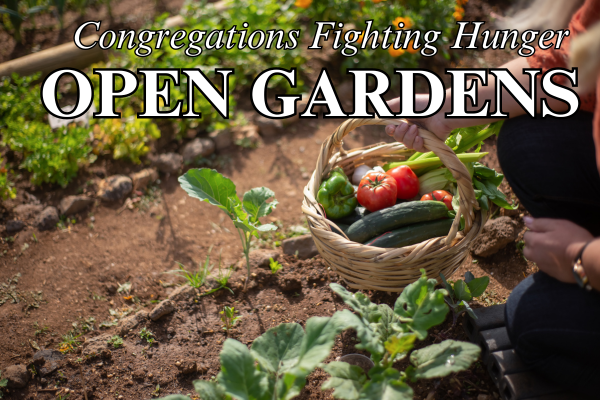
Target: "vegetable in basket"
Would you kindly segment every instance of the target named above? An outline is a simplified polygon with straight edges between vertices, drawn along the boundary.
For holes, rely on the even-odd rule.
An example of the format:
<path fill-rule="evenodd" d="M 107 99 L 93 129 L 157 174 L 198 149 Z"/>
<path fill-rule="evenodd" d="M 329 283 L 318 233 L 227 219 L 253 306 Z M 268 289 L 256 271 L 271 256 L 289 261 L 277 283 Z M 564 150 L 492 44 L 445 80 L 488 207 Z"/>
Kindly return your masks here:
<path fill-rule="evenodd" d="M 344 173 L 342 169 L 338 167 L 333 170 L 327 180 L 322 183 L 317 194 L 317 200 L 322 206 L 328 218 L 336 219 L 345 217 L 353 213 L 358 204 L 353 187 Z"/>
<path fill-rule="evenodd" d="M 444 203 L 448 209 L 448 210 L 452 211 L 453 207 L 452 203 L 453 197 L 451 194 L 444 190 L 436 190 L 422 196 L 420 201 L 440 201 Z"/>
<path fill-rule="evenodd" d="M 388 170 L 387 174 L 391 175 L 396 180 L 397 186 L 397 198 L 403 200 L 407 200 L 413 198 L 419 194 L 419 179 L 409 166 L 402 165 L 395 168 Z"/>
<path fill-rule="evenodd" d="M 368 210 L 372 212 L 393 206 L 396 202 L 397 194 L 397 187 L 396 180 L 391 176 L 385 173 L 376 172 L 372 172 L 367 174 L 360 183 L 357 195 L 358 202 Z"/>

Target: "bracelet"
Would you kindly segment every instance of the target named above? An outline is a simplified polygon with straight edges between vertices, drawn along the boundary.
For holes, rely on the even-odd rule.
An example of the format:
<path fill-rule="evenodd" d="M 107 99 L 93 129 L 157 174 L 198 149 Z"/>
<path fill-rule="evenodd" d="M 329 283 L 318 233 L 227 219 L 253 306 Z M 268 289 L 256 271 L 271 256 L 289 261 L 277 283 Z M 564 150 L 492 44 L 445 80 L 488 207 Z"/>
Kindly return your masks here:
<path fill-rule="evenodd" d="M 578 285 L 582 288 L 584 288 L 589 291 L 593 288 L 591 286 L 589 283 L 589 279 L 583 267 L 582 259 L 583 253 L 586 248 L 593 240 L 591 240 L 584 244 L 584 245 L 579 251 L 573 262 L 573 273 L 576 281 Z"/>

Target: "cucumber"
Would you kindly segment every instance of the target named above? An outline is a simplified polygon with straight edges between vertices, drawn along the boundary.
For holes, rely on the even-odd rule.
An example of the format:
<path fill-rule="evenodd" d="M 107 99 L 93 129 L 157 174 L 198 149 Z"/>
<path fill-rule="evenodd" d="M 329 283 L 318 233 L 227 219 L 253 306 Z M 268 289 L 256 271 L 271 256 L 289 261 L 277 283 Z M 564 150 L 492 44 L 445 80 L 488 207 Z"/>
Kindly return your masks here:
<path fill-rule="evenodd" d="M 370 214 L 370 211 L 363 207 L 357 207 L 354 211 L 354 212 L 347 216 L 339 219 L 330 219 L 334 222 L 339 225 L 340 224 L 350 225 L 356 222 L 361 219 L 366 215 Z"/>
<path fill-rule="evenodd" d="M 349 225 L 340 223 L 336 225 L 345 233 L 349 227 Z M 341 236 L 343 236 L 341 232 L 333 226 L 331 224 L 330 226 L 333 232 L 338 234 Z"/>
<path fill-rule="evenodd" d="M 443 219 L 441 220 L 430 221 L 406 226 L 381 235 L 364 244 L 371 246 L 385 248 L 397 248 L 412 245 L 436 237 L 446 236 L 449 232 L 454 219 Z"/>
<path fill-rule="evenodd" d="M 448 216 L 448 210 L 446 206 L 443 202 L 435 201 L 412 201 L 397 204 L 391 207 L 374 212 L 367 215 L 350 225 L 347 234 L 350 240 L 361 243 L 387 232 L 407 225 L 444 218 Z"/>

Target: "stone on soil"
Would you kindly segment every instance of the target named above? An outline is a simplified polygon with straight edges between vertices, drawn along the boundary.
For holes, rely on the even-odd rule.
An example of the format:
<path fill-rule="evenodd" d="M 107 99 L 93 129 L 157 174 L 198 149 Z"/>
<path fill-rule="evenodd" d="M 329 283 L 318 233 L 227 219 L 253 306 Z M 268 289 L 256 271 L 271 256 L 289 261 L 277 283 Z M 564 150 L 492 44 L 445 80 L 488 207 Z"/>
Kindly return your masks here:
<path fill-rule="evenodd" d="M 179 287 L 178 287 L 171 292 L 168 297 L 170 300 L 177 301 L 185 301 L 191 298 L 196 295 L 196 289 L 189 285 L 184 285 Z"/>
<path fill-rule="evenodd" d="M 220 151 L 229 147 L 233 144 L 233 132 L 229 129 L 218 130 L 214 131 L 209 134 L 209 138 L 214 142 L 216 151 Z"/>
<path fill-rule="evenodd" d="M 29 380 L 30 376 L 25 365 L 11 365 L 3 371 L 2 375 L 2 379 L 8 379 L 7 386 L 9 388 L 24 388 L 27 384 Z"/>
<path fill-rule="evenodd" d="M 302 285 L 300 280 L 296 278 L 290 277 L 286 277 L 278 276 L 278 281 L 277 283 L 280 288 L 283 292 L 298 291 L 302 290 Z"/>
<path fill-rule="evenodd" d="M 215 145 L 213 141 L 209 139 L 203 138 L 196 138 L 188 143 L 184 148 L 182 153 L 183 159 L 184 164 L 192 164 L 198 159 L 203 157 L 207 157 L 214 153 L 215 149 Z"/>
<path fill-rule="evenodd" d="M 275 119 L 270 119 L 263 116 L 256 117 L 254 122 L 258 126 L 260 134 L 265 137 L 270 137 L 275 136 L 282 133 L 283 128 L 283 124 L 281 120 Z"/>
<path fill-rule="evenodd" d="M 78 213 L 84 210 L 93 203 L 93 199 L 87 196 L 83 195 L 79 195 L 75 196 L 68 196 L 62 199 L 59 206 L 60 213 L 67 216 Z"/>
<path fill-rule="evenodd" d="M 135 328 L 140 324 L 147 320 L 148 316 L 148 312 L 144 311 L 140 311 L 133 315 L 129 316 L 125 318 L 120 321 L 117 328 L 120 336 L 127 334 L 131 330 Z"/>
<path fill-rule="evenodd" d="M 258 249 L 250 252 L 249 257 L 250 265 L 251 269 L 259 268 L 262 267 L 266 268 L 270 268 L 270 257 L 275 261 L 279 260 L 280 255 L 279 251 L 275 250 L 265 249 Z M 245 268 L 245 259 L 242 259 L 242 264 Z"/>
<path fill-rule="evenodd" d="M 16 206 L 13 210 L 13 212 L 18 219 L 23 220 L 27 220 L 34 217 L 41 212 L 45 208 L 41 205 L 37 204 L 23 204 Z"/>
<path fill-rule="evenodd" d="M 53 229 L 59 221 L 59 215 L 58 211 L 55 207 L 49 206 L 44 209 L 36 218 L 34 222 L 35 226 L 41 231 Z"/>
<path fill-rule="evenodd" d="M 108 341 L 112 335 L 110 334 L 104 334 L 93 338 L 87 339 L 85 343 L 81 354 L 85 357 L 94 357 L 102 355 L 108 350 Z"/>
<path fill-rule="evenodd" d="M 284 240 L 282 243 L 283 252 L 287 255 L 298 255 L 298 258 L 302 259 L 306 259 L 311 258 L 318 255 L 318 251 L 313 239 L 311 235 L 309 234 Z"/>
<path fill-rule="evenodd" d="M 150 184 L 154 182 L 158 179 L 158 173 L 155 169 L 151 168 L 147 168 L 133 174 L 129 175 L 132 180 L 133 190 L 143 190 Z"/>
<path fill-rule="evenodd" d="M 165 316 L 169 314 L 175 310 L 175 305 L 171 300 L 167 299 L 161 302 L 150 312 L 149 316 L 154 322 Z"/>
<path fill-rule="evenodd" d="M 52 373 L 58 369 L 59 365 L 64 358 L 64 355 L 59 351 L 50 349 L 47 349 L 36 352 L 33 357 L 33 361 L 37 368 L 37 370 L 40 374 L 40 376 L 44 376 L 48 375 Z"/>
<path fill-rule="evenodd" d="M 17 220 L 11 220 L 6 223 L 5 228 L 6 231 L 8 235 L 12 235 L 21 231 L 25 227 L 25 223 L 23 221 Z"/>
<path fill-rule="evenodd" d="M 101 199 L 105 201 L 117 201 L 122 199 L 128 195 L 132 190 L 133 187 L 131 179 L 129 177 L 122 175 L 114 175 L 100 181 L 98 185 L 99 189 L 97 192 L 97 196 Z"/>
<path fill-rule="evenodd" d="M 178 172 L 181 168 L 183 164 L 183 157 L 176 153 L 166 153 L 159 155 L 153 159 L 153 164 L 160 172 L 167 173 L 174 173 Z"/>
<path fill-rule="evenodd" d="M 488 221 L 485 225 L 481 233 L 474 241 L 472 249 L 473 254 L 480 257 L 487 257 L 496 253 L 500 250 L 506 247 L 509 243 L 514 242 L 518 235 L 516 223 L 509 217 L 501 217 Z"/>
<path fill-rule="evenodd" d="M 197 365 L 195 361 L 189 360 L 185 360 L 180 362 L 179 361 L 175 364 L 180 373 L 184 374 L 188 374 L 195 373 L 197 370 Z"/>

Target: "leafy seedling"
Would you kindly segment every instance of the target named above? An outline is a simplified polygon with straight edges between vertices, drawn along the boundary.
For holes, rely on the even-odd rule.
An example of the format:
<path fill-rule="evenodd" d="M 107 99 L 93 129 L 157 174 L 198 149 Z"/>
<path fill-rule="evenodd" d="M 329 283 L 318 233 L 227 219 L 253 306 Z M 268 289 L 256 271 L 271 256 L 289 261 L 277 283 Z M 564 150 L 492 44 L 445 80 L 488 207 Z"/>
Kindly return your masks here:
<path fill-rule="evenodd" d="M 113 348 L 117 349 L 123 345 L 123 340 L 120 336 L 116 335 L 115 335 L 110 338 L 109 338 L 107 342 L 108 344 L 113 346 Z"/>
<path fill-rule="evenodd" d="M 487 276 L 476 278 L 474 276 L 471 272 L 467 271 L 465 274 L 465 280 L 451 281 L 447 281 L 442 272 L 440 276 L 448 294 L 445 298 L 446 303 L 449 305 L 453 313 L 453 326 L 455 326 L 457 319 L 462 313 L 467 312 L 472 318 L 477 319 L 477 317 L 471 308 L 468 304 L 473 298 L 482 296 L 489 283 L 489 277 Z"/>
<path fill-rule="evenodd" d="M 223 329 L 228 333 L 233 328 L 236 323 L 241 317 L 234 315 L 239 312 L 233 307 L 225 306 L 221 312 L 220 310 L 221 317 L 220 317 L 223 324 Z"/>
<path fill-rule="evenodd" d="M 259 219 L 270 214 L 278 204 L 273 191 L 265 187 L 253 188 L 245 193 L 241 201 L 236 192 L 236 186 L 233 182 L 216 171 L 206 168 L 200 169 L 191 169 L 179 178 L 180 185 L 190 196 L 209 203 L 223 210 L 232 221 L 239 235 L 246 261 L 247 273 L 245 288 L 246 289 L 250 274 L 250 264 L 249 255 L 252 237 L 258 237 L 261 232 L 273 231 L 278 228 L 273 224 L 263 224 Z M 272 198 L 272 202 L 267 202 Z"/>
<path fill-rule="evenodd" d="M 72 330 L 66 334 L 62 336 L 62 340 L 58 346 L 58 350 L 63 353 L 67 353 L 73 350 L 79 346 L 79 342 L 77 340 L 82 334 L 77 334 Z"/>
<path fill-rule="evenodd" d="M 282 269 L 282 265 L 277 261 L 276 261 L 272 258 L 270 258 L 270 269 L 272 274 L 276 274 Z"/>
<path fill-rule="evenodd" d="M 160 386 L 161 385 L 157 384 L 153 392 L 152 391 L 152 396 L 154 397 L 158 397 L 160 393 Z"/>
<path fill-rule="evenodd" d="M 3 393 L 3 389 L 7 387 L 8 381 L 8 379 L 1 379 L 2 374 L 0 370 L 0 398 L 3 398 L 4 394 Z"/>
<path fill-rule="evenodd" d="M 141 329 L 141 331 L 139 333 L 140 338 L 147 341 L 146 342 L 150 345 L 148 346 L 152 346 L 155 341 L 153 333 L 145 327 Z"/>
<path fill-rule="evenodd" d="M 210 263 L 210 254 L 213 246 L 211 246 L 206 257 L 204 264 L 199 264 L 197 272 L 188 271 L 181 263 L 178 263 L 180 269 L 164 272 L 167 274 L 174 274 L 182 277 L 186 279 L 190 285 L 194 288 L 199 288 L 205 284 L 208 276 L 212 269 L 212 265 Z"/>
<path fill-rule="evenodd" d="M 131 291 L 132 283 L 130 282 L 126 282 L 122 284 L 118 283 L 118 287 L 117 292 L 120 293 L 124 294 L 129 295 L 130 291 Z"/>

